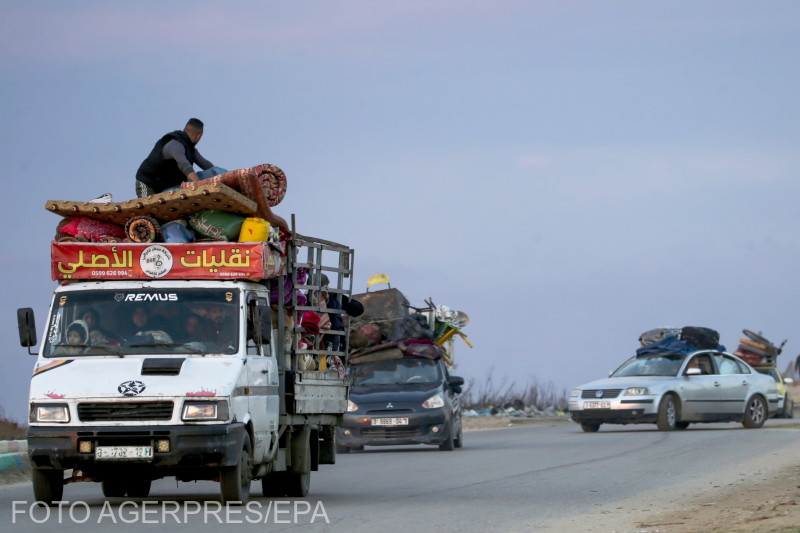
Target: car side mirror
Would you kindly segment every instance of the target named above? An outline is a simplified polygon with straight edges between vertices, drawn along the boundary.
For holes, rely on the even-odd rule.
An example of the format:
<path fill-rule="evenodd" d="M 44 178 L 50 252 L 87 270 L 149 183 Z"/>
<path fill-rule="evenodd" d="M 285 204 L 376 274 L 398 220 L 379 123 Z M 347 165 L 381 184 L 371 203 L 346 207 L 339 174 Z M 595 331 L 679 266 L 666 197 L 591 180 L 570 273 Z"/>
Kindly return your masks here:
<path fill-rule="evenodd" d="M 794 382 L 795 381 L 791 378 L 784 378 L 784 383 L 789 384 L 793 384 Z"/>
<path fill-rule="evenodd" d="M 702 375 L 702 370 L 699 368 L 688 368 L 685 373 L 687 376 L 696 375 Z"/>
<path fill-rule="evenodd" d="M 454 376 L 449 376 L 447 381 L 449 386 L 453 392 L 460 394 L 462 391 L 462 387 L 465 382 L 464 377 Z"/>
<path fill-rule="evenodd" d="M 19 308 L 17 312 L 19 335 L 21 346 L 28 348 L 28 353 L 31 355 L 37 355 L 30 351 L 30 347 L 35 346 L 37 342 L 36 337 L 37 339 L 34 313 L 32 308 Z"/>

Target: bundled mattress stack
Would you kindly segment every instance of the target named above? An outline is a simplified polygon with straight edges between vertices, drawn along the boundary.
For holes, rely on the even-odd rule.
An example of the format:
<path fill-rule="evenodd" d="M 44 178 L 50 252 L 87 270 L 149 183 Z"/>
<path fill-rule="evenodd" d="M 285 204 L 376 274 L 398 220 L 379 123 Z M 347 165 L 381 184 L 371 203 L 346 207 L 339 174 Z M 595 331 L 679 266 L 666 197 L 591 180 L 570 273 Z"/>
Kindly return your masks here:
<path fill-rule="evenodd" d="M 230 171 L 195 184 L 184 183 L 181 188 L 122 202 L 84 202 L 51 200 L 46 203 L 46 209 L 63 217 L 57 227 L 55 240 L 61 242 L 114 242 L 145 243 L 160 242 L 183 243 L 198 241 L 232 241 L 249 242 L 267 240 L 263 231 L 254 231 L 253 221 L 266 219 L 268 209 L 279 204 L 285 195 L 287 183 L 285 174 L 276 165 L 263 164 L 255 167 Z M 244 225 L 248 217 L 252 223 Z"/>
<path fill-rule="evenodd" d="M 775 345 L 759 333 L 755 333 L 745 328 L 742 333 L 746 336 L 739 339 L 740 343 L 734 354 L 752 366 L 762 366 L 775 367 L 777 356 L 781 353 L 782 348 L 787 341 L 785 340 L 778 346 Z"/>

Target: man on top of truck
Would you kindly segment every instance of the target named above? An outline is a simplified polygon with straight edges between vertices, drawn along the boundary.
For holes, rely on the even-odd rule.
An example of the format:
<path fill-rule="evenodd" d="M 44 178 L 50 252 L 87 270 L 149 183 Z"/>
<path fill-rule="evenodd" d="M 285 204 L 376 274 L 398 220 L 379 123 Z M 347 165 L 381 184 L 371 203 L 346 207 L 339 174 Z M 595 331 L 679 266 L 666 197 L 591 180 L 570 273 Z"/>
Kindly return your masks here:
<path fill-rule="evenodd" d="M 225 170 L 219 169 L 206 175 L 194 171 L 195 164 L 205 171 L 218 168 L 200 154 L 196 147 L 203 134 L 204 123 L 196 118 L 190 118 L 183 130 L 177 130 L 163 135 L 155 144 L 151 152 L 140 165 L 136 175 L 136 189 L 137 197 L 143 197 L 162 192 L 167 189 L 179 186 L 184 180 L 196 183 L 201 179 L 212 176 Z"/>

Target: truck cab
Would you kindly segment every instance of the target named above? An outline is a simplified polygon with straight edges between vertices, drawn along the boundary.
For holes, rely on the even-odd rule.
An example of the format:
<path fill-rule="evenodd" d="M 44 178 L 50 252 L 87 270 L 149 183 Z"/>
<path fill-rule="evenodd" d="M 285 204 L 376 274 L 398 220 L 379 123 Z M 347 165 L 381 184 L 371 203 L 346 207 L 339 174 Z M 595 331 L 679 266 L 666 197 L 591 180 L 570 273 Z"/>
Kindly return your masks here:
<path fill-rule="evenodd" d="M 261 479 L 264 496 L 306 496 L 312 470 L 335 461 L 334 433 L 347 406 L 348 386 L 343 373 L 326 364 L 339 356 L 323 348 L 303 326 L 303 312 L 342 313 L 297 297 L 319 291 L 319 276 L 329 266 L 312 258 L 326 250 L 338 283 L 331 291 L 348 296 L 353 251 L 345 246 L 298 235 L 282 249 L 270 249 L 266 243 L 153 245 L 53 244 L 54 278 L 61 282 L 55 290 L 31 381 L 28 445 L 36 500 L 50 503 L 61 499 L 64 485 L 81 481 L 99 482 L 106 497 L 147 497 L 152 480 L 170 476 L 180 481 L 217 480 L 223 502 L 247 502 L 252 479 Z M 27 308 L 18 311 L 21 345 L 36 345 L 34 313 Z M 168 253 L 171 264 L 184 266 L 150 279 L 145 269 L 130 268 L 156 256 L 164 263 Z M 247 248 L 260 257 L 253 272 L 242 271 L 243 260 L 232 261 L 234 250 L 243 257 Z M 309 259 L 304 261 L 298 252 L 308 248 Z M 343 336 L 344 331 L 313 332 Z M 112 270 L 115 256 L 119 271 Z M 131 261 L 119 259 L 130 253 Z"/>

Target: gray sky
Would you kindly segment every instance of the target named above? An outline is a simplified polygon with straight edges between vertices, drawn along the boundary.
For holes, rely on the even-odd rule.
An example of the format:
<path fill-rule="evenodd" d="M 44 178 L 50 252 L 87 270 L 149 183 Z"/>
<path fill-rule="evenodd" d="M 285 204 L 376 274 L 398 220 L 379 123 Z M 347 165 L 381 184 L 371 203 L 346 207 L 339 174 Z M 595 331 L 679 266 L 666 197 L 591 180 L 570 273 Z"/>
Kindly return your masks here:
<path fill-rule="evenodd" d="M 271 162 L 287 172 L 289 193 L 276 211 L 286 217 L 295 213 L 299 232 L 349 244 L 356 249 L 356 289 L 362 291 L 370 274 L 385 273 L 417 305 L 427 297 L 471 315 L 467 331 L 475 349 L 458 346 L 458 373 L 479 380 L 492 368 L 495 377 L 552 384 L 565 389 L 602 376 L 634 352 L 640 332 L 663 325 L 696 325 L 717 328 L 732 351 L 743 328 L 759 330 L 774 341 L 789 338 L 781 366 L 800 351 L 797 323 L 799 244 L 797 221 L 800 161 L 800 4 L 793 1 L 570 1 L 460 0 L 387 2 L 363 1 L 77 1 L 7 0 L 0 4 L 0 162 L 4 176 L 2 310 L 0 329 L 7 353 L 0 379 L 0 403 L 13 418 L 25 420 L 28 380 L 34 361 L 18 344 L 15 308 L 33 306 L 41 329 L 55 283 L 49 280 L 49 243 L 60 218 L 42 209 L 47 199 L 87 200 L 109 191 L 118 202 L 132 198 L 134 172 L 157 138 L 196 115 L 207 124 L 199 149 L 213 163 L 231 169 Z"/>

